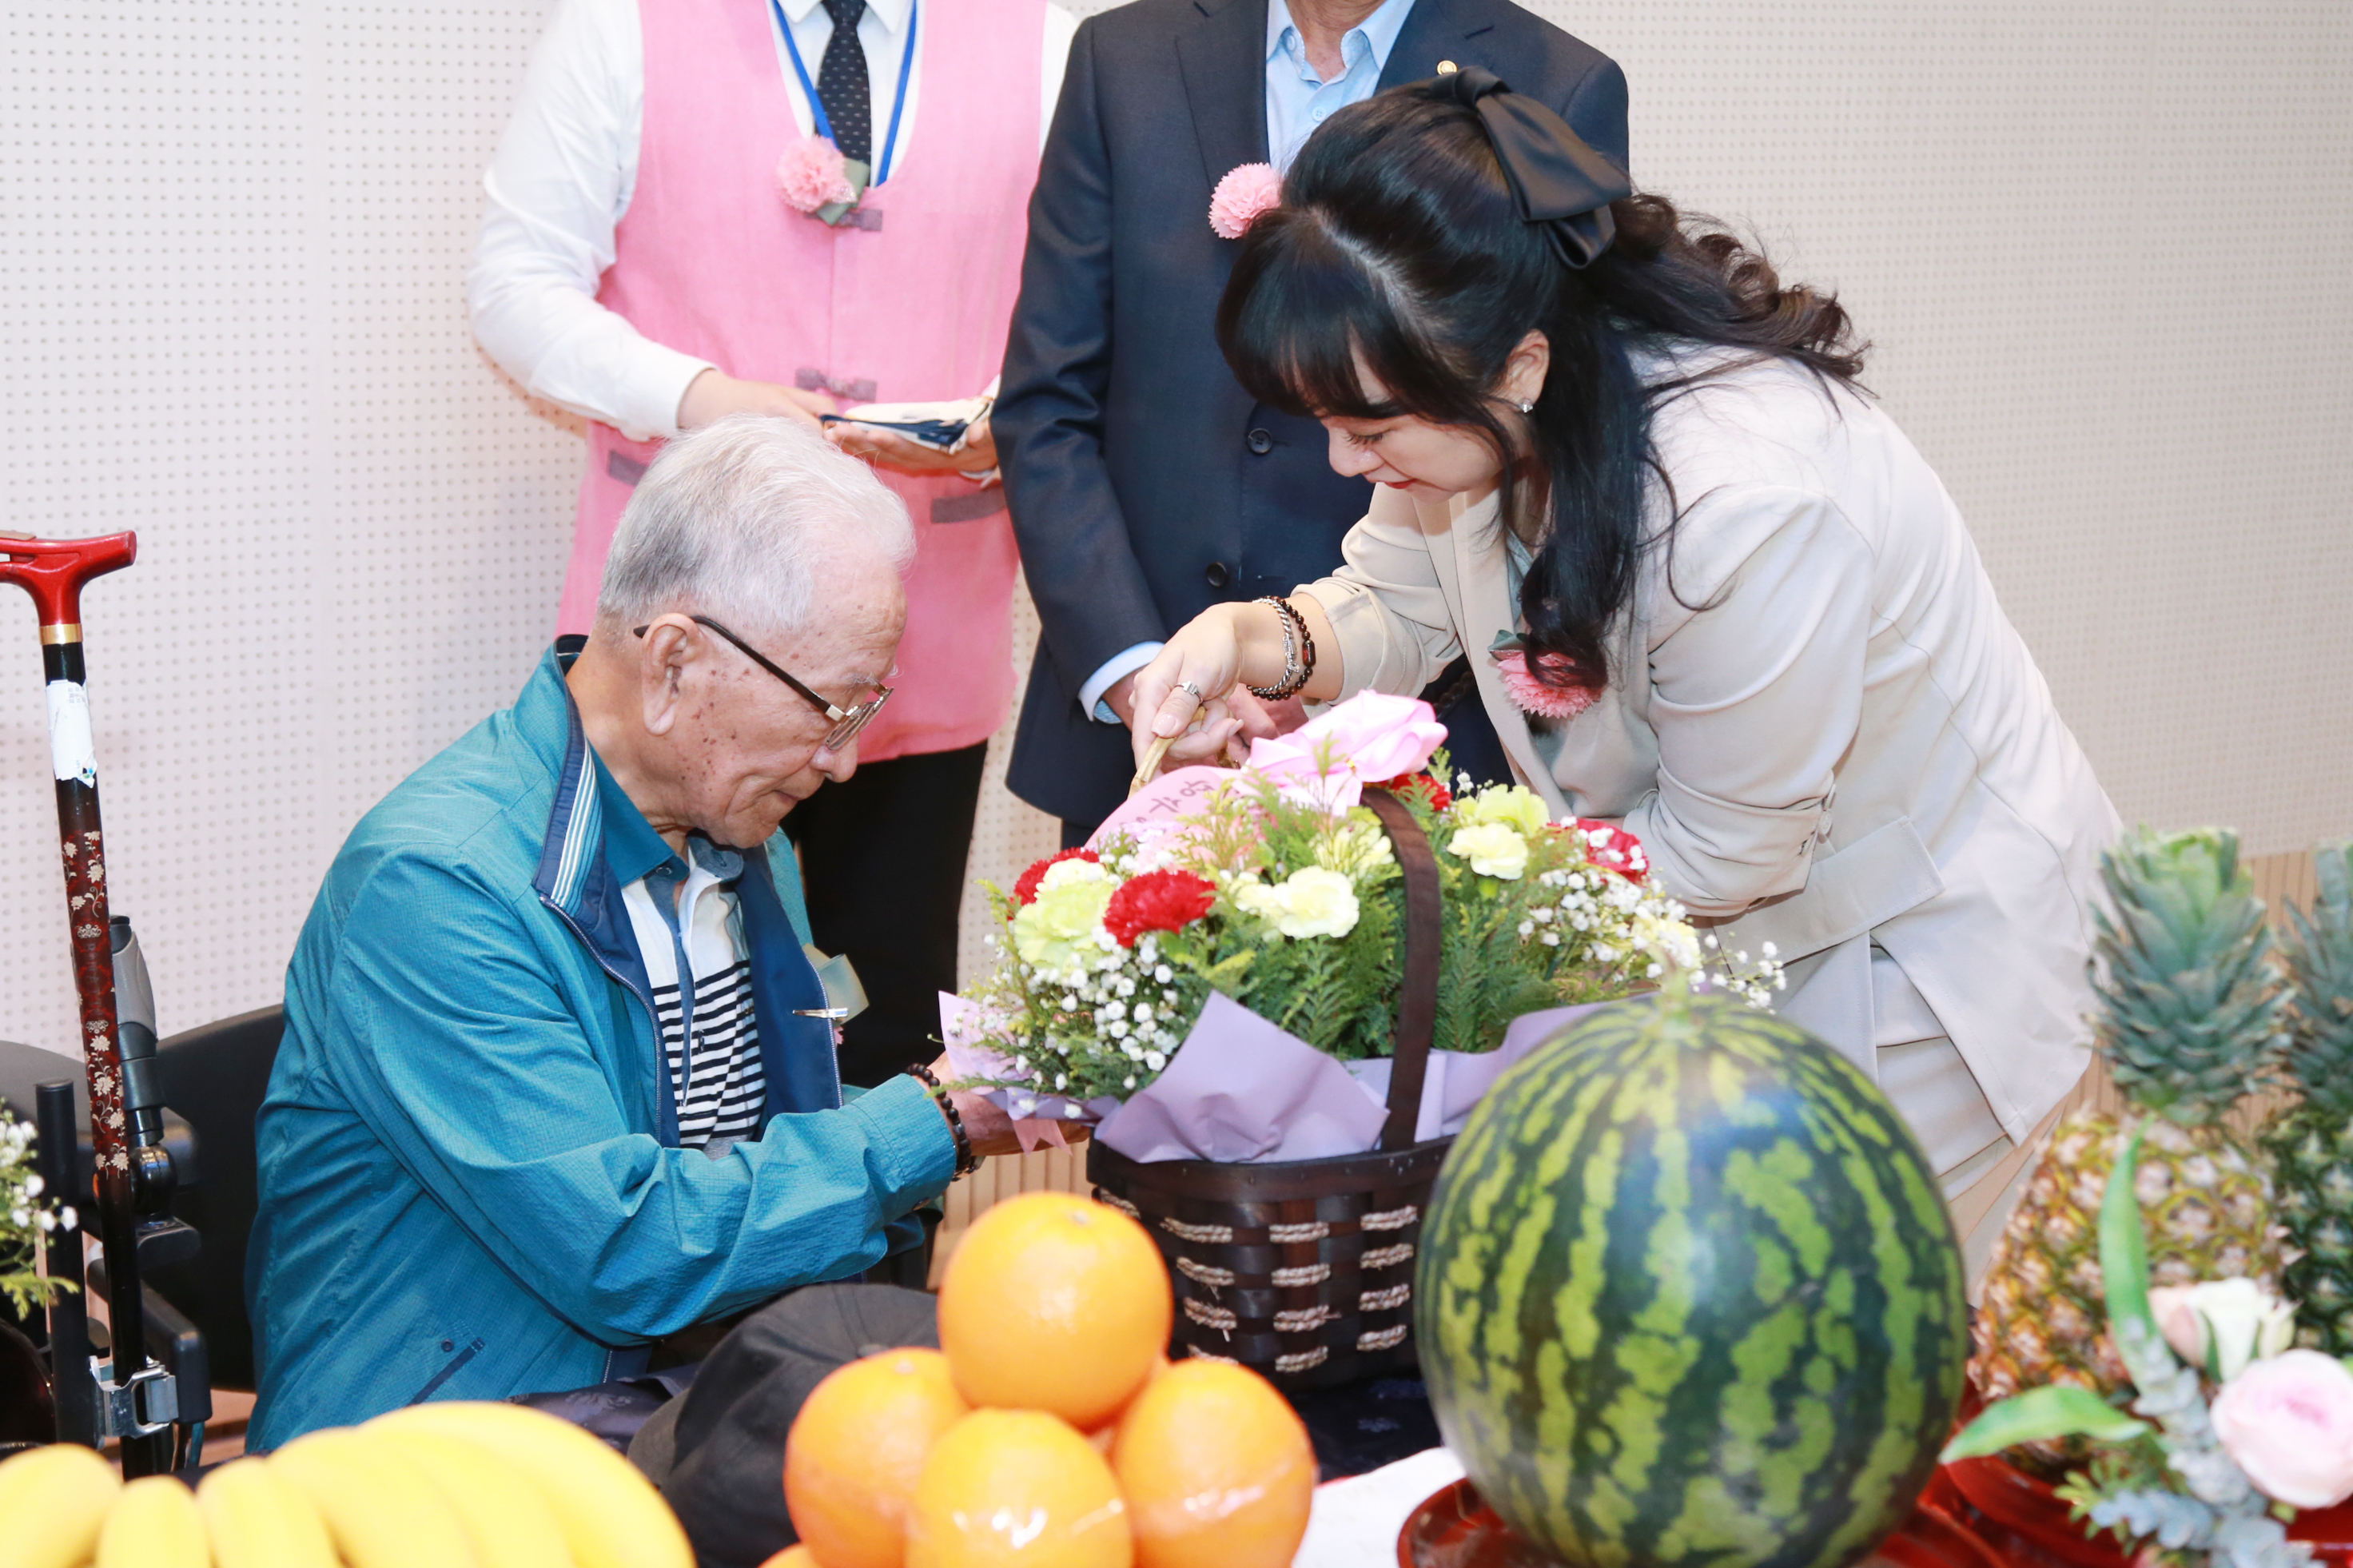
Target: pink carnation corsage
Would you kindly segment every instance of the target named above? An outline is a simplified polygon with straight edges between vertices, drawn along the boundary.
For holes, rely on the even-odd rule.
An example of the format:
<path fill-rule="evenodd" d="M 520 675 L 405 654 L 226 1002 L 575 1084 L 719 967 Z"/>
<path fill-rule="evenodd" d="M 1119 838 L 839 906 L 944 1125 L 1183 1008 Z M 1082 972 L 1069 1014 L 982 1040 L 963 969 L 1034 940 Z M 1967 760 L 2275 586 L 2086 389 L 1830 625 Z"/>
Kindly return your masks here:
<path fill-rule="evenodd" d="M 1544 679 L 1531 668 L 1525 648 L 1517 637 L 1502 637 L 1490 651 L 1507 692 L 1515 706 L 1530 715 L 1560 722 L 1572 720 L 1590 707 L 1599 694 L 1595 689 L 1580 685 L 1555 685 Z M 1557 653 L 1537 655 L 1538 668 L 1548 672 L 1567 672 L 1569 661 Z"/>
<path fill-rule="evenodd" d="M 797 211 L 823 217 L 825 208 L 853 205 L 861 194 L 860 183 L 852 178 L 851 166 L 829 139 L 814 134 L 787 146 L 775 172 L 778 188 L 786 203 Z"/>
<path fill-rule="evenodd" d="M 1215 186 L 1209 208 L 1209 222 L 1214 233 L 1223 239 L 1239 239 L 1263 213 L 1281 204 L 1282 178 L 1270 163 L 1251 163 L 1231 169 Z"/>

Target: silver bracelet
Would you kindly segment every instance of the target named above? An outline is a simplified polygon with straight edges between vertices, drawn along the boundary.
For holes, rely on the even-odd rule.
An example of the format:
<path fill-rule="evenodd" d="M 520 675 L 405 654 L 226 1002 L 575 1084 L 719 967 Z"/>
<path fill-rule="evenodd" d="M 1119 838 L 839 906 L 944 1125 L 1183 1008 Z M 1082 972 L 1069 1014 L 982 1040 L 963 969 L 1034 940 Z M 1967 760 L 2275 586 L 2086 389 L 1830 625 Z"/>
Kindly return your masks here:
<path fill-rule="evenodd" d="M 1265 596 L 1252 602 L 1271 607 L 1276 611 L 1283 640 L 1285 668 L 1282 679 L 1273 687 L 1263 688 L 1244 683 L 1249 691 L 1262 700 L 1281 700 L 1295 695 L 1304 685 L 1314 671 L 1314 649 L 1303 616 L 1285 600 L 1277 596 Z"/>

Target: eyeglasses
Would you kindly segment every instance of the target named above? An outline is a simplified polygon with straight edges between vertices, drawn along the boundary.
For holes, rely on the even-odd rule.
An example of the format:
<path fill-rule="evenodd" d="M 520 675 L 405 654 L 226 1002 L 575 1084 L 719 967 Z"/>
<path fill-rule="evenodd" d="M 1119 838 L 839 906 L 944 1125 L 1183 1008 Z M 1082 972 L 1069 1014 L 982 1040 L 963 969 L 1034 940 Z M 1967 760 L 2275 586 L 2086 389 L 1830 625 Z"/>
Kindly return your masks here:
<path fill-rule="evenodd" d="M 773 662 L 724 626 L 707 616 L 694 615 L 689 618 L 727 640 L 765 671 L 786 684 L 824 715 L 832 724 L 822 743 L 824 749 L 839 751 L 847 746 L 884 706 L 895 689 L 877 686 L 871 698 L 847 710 L 834 705 L 804 682 Z M 634 635 L 642 638 L 650 627 L 649 624 L 634 628 Z"/>

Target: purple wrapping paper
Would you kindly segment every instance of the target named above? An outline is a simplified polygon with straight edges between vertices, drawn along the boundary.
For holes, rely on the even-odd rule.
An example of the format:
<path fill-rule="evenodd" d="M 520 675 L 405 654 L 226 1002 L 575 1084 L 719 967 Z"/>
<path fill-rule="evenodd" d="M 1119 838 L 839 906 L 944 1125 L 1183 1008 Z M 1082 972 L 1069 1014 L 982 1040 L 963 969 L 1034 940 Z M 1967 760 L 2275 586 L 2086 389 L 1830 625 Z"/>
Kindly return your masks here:
<path fill-rule="evenodd" d="M 1212 994 L 1195 1025 L 1157 1079 L 1131 1097 L 1097 1127 L 1094 1136 L 1107 1147 L 1139 1163 L 1188 1159 L 1250 1163 L 1317 1158 L 1366 1151 L 1377 1145 L 1386 1116 L 1384 1105 L 1360 1087 L 1345 1066 L 1220 994 Z"/>
<path fill-rule="evenodd" d="M 1525 1014 L 1508 1026 L 1503 1044 L 1493 1053 L 1470 1053 L 1433 1050 L 1430 1057 L 1415 1133 L 1417 1142 L 1460 1133 L 1472 1110 L 1503 1074 L 1556 1031 L 1605 1004 L 1586 1004 Z M 1393 1063 L 1387 1058 L 1344 1064 L 1363 1089 L 1386 1105 Z"/>
<path fill-rule="evenodd" d="M 1270 1163 L 1366 1152 L 1377 1147 L 1384 1125 L 1391 1062 L 1385 1058 L 1345 1063 L 1326 1055 L 1220 994 L 1213 995 L 1159 1078 L 1122 1103 L 1104 1096 L 1079 1105 L 1064 1097 L 1018 1089 L 991 1090 L 988 1097 L 1014 1117 L 1025 1148 L 1062 1143 L 1061 1125 L 1093 1122 L 1093 1135 L 1108 1148 L 1139 1163 L 1195 1159 L 1229 1163 Z M 1554 1032 L 1605 1004 L 1588 1004 L 1526 1014 L 1511 1024 L 1498 1050 L 1488 1053 L 1431 1052 L 1417 1125 L 1417 1142 L 1458 1133 L 1473 1108 L 1503 1074 Z M 985 1022 L 973 1004 L 942 994 L 944 1033 L 952 1067 L 963 1077 L 1009 1076 L 1010 1062 L 984 1043 Z"/>

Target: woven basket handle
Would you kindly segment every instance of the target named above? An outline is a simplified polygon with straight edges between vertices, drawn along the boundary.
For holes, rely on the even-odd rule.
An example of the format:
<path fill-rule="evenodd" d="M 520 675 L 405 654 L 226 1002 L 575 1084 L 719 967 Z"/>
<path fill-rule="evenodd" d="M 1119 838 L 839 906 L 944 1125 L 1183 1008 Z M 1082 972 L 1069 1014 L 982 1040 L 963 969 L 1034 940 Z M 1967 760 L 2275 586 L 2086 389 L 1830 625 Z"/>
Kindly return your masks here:
<path fill-rule="evenodd" d="M 1406 897 L 1406 940 L 1402 985 L 1388 1102 L 1388 1115 L 1378 1147 L 1388 1152 L 1413 1145 L 1434 1030 L 1441 942 L 1442 904 L 1439 869 L 1431 844 L 1408 807 L 1392 794 L 1378 789 L 1366 791 L 1361 800 L 1380 820 L 1391 842 L 1404 878 Z"/>

